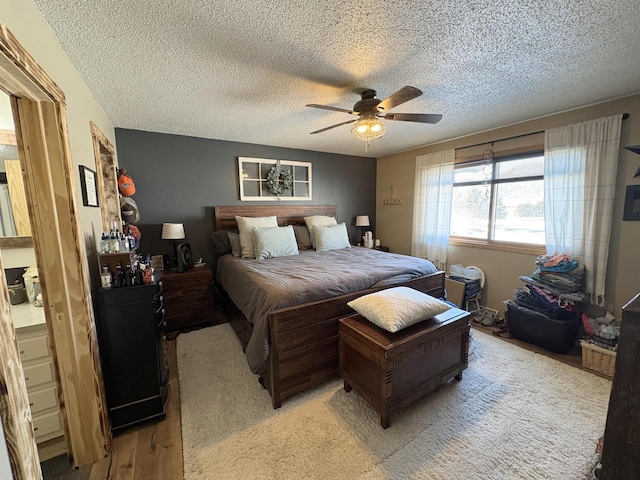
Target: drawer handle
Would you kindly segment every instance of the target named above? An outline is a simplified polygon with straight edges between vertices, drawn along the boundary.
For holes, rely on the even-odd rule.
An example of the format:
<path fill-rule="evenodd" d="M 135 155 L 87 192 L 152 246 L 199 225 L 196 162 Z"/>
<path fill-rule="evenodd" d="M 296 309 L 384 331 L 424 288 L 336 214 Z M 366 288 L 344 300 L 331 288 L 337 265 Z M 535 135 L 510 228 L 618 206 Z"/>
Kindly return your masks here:
<path fill-rule="evenodd" d="M 30 378 L 31 377 L 25 377 L 25 382 L 28 382 Z"/>
<path fill-rule="evenodd" d="M 23 355 L 25 352 L 25 350 L 21 350 L 20 353 L 20 355 Z"/>
<path fill-rule="evenodd" d="M 34 432 L 38 430 L 39 427 L 34 427 Z"/>
<path fill-rule="evenodd" d="M 30 402 L 29 405 L 31 407 L 33 407 L 34 403 L 32 402 Z"/>

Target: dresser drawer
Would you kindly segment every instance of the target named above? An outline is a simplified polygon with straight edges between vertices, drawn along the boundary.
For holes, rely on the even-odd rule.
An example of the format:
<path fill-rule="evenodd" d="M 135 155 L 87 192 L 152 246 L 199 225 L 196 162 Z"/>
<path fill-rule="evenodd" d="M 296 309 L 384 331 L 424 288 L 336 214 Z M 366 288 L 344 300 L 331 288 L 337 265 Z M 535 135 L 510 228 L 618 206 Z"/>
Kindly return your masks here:
<path fill-rule="evenodd" d="M 43 357 L 49 357 L 50 355 L 47 335 L 42 335 L 44 336 L 30 337 L 31 338 L 18 339 L 18 344 L 22 362 Z"/>
<path fill-rule="evenodd" d="M 203 295 L 211 296 L 211 287 L 206 284 L 200 284 L 198 285 L 190 286 L 186 286 L 180 285 L 180 287 L 174 290 L 165 290 L 164 297 L 165 303 L 171 303 L 182 298 L 186 296 L 205 296 Z"/>
<path fill-rule="evenodd" d="M 37 443 L 51 439 L 63 434 L 58 411 L 32 416 L 33 420 L 34 431 Z"/>
<path fill-rule="evenodd" d="M 24 373 L 27 389 L 48 383 L 54 382 L 54 376 L 53 365 L 51 361 L 47 361 L 47 362 L 24 367 Z"/>
<path fill-rule="evenodd" d="M 210 291 L 206 291 L 202 292 L 197 292 L 175 297 L 168 300 L 164 307 L 167 313 L 178 313 L 196 308 L 207 308 L 213 305 L 213 298 Z"/>
<path fill-rule="evenodd" d="M 33 392 L 29 392 L 28 396 L 33 417 L 40 412 L 53 408 L 58 408 L 58 402 L 56 388 L 57 387 L 54 386 Z"/>

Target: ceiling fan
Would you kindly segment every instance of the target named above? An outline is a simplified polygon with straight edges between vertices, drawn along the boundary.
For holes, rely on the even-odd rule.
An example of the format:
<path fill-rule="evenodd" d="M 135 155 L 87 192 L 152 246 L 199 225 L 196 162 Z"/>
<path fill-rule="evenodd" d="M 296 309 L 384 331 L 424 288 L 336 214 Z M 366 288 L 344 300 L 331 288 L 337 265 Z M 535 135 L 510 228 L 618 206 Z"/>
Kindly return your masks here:
<path fill-rule="evenodd" d="M 386 130 L 386 124 L 381 120 L 405 121 L 434 124 L 441 120 L 442 115 L 438 114 L 386 113 L 390 109 L 422 95 L 423 93 L 420 89 L 409 86 L 405 86 L 384 100 L 376 99 L 376 90 L 366 89 L 361 94 L 362 99 L 355 103 L 352 110 L 329 106 L 308 103 L 307 107 L 336 111 L 359 116 L 359 118 L 343 122 L 311 132 L 311 134 L 316 134 L 344 125 L 355 123 L 350 131 L 355 137 L 367 142 L 377 139 L 383 136 Z"/>

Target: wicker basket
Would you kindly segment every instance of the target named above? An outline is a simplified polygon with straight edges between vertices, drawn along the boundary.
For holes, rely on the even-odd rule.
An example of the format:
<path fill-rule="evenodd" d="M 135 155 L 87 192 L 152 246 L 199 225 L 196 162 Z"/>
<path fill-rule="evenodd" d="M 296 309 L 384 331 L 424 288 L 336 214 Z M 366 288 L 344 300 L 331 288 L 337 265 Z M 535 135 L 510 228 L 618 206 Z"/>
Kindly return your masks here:
<path fill-rule="evenodd" d="M 616 352 L 589 343 L 581 339 L 580 343 L 582 347 L 582 366 L 601 373 L 612 378 L 614 373 L 615 368 Z"/>

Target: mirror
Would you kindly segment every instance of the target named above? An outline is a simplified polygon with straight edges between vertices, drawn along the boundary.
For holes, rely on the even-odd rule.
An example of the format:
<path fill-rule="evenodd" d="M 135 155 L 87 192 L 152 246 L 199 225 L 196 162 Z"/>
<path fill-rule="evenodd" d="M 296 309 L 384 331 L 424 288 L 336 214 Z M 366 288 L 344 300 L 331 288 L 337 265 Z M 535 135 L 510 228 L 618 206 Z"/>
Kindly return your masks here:
<path fill-rule="evenodd" d="M 0 90 L 0 248 L 23 248 L 32 246 L 30 221 L 19 159 L 12 112 L 9 95 Z"/>

